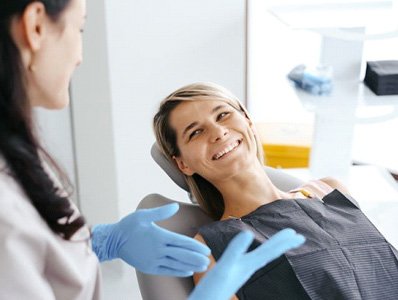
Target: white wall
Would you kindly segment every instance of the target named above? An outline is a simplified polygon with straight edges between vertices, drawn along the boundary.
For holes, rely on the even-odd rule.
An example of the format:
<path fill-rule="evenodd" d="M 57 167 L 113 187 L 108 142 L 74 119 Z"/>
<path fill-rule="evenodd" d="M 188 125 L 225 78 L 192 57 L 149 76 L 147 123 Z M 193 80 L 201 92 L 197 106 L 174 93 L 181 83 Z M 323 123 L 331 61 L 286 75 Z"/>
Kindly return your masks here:
<path fill-rule="evenodd" d="M 309 66 L 317 66 L 319 57 L 320 38 L 317 34 L 307 31 L 293 30 L 269 13 L 270 7 L 289 2 L 289 0 L 248 0 L 249 19 L 248 32 L 248 108 L 256 122 L 273 122 L 312 123 L 312 114 L 306 113 L 286 77 L 289 71 L 298 64 L 305 64 Z"/>
<path fill-rule="evenodd" d="M 147 194 L 156 192 L 181 200 L 186 199 L 186 195 L 173 184 L 152 161 L 149 152 L 154 139 L 151 126 L 151 120 L 161 99 L 180 86 L 197 81 L 214 81 L 227 87 L 243 99 L 245 92 L 245 0 L 200 1 L 184 0 L 140 0 L 128 1 L 116 0 L 108 1 L 90 0 L 88 4 L 88 20 L 85 32 L 85 49 L 84 62 L 73 81 L 74 115 L 76 131 L 78 168 L 82 209 L 91 223 L 117 218 L 135 209 L 139 201 Z"/>
<path fill-rule="evenodd" d="M 244 94 L 244 1 L 240 0 L 209 1 L 165 0 L 152 0 L 118 1 L 106 1 L 108 27 L 109 59 L 112 97 L 116 159 L 121 212 L 125 213 L 134 209 L 139 200 L 148 193 L 161 192 L 171 196 L 175 194 L 175 184 L 169 185 L 169 180 L 165 178 L 149 157 L 149 150 L 154 140 L 151 125 L 152 118 L 161 99 L 177 88 L 185 84 L 197 81 L 215 81 L 228 87 L 240 97 Z"/>
<path fill-rule="evenodd" d="M 243 100 L 245 93 L 245 27 L 246 23 L 245 0 L 139 0 L 121 1 L 89 0 L 87 25 L 84 36 L 84 62 L 75 75 L 72 85 L 73 97 L 73 121 L 75 132 L 77 170 L 81 209 L 90 224 L 114 221 L 134 210 L 141 199 L 149 193 L 159 193 L 178 200 L 187 201 L 187 195 L 174 184 L 150 158 L 150 148 L 154 141 L 151 124 L 152 118 L 161 99 L 182 85 L 198 81 L 214 81 L 227 87 Z M 131 268 L 124 268 L 116 263 L 103 264 L 105 295 L 119 298 L 140 299 L 139 292 Z"/>
<path fill-rule="evenodd" d="M 72 100 L 73 122 L 75 130 L 76 161 L 79 188 L 80 208 L 91 225 L 100 222 L 110 222 L 118 218 L 119 214 L 118 205 L 117 177 L 115 161 L 115 149 L 113 133 L 112 106 L 110 87 L 110 77 L 109 73 L 104 1 L 92 0 L 88 3 L 88 19 L 84 37 L 84 61 L 75 74 L 72 83 Z"/>
<path fill-rule="evenodd" d="M 71 112 L 69 107 L 68 107 L 60 111 L 50 111 L 40 108 L 36 108 L 34 112 L 43 146 L 57 162 L 57 163 L 67 175 L 74 187 L 75 192 L 71 198 L 76 202 L 78 199 L 78 189 L 76 177 L 75 162 L 74 150 L 73 133 L 71 118 Z"/>

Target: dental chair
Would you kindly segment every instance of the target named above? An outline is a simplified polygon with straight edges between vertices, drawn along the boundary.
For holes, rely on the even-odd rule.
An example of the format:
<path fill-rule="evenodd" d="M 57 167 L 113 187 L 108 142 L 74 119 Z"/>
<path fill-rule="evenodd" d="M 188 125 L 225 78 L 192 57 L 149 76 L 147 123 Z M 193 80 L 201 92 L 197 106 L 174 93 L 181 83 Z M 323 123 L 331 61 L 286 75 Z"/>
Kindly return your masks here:
<path fill-rule="evenodd" d="M 158 194 L 151 194 L 142 199 L 137 208 L 137 209 L 152 208 L 172 203 L 178 203 L 180 208 L 177 214 L 167 220 L 157 223 L 160 226 L 169 230 L 192 237 L 196 235 L 198 228 L 210 222 L 214 221 L 202 211 L 189 194 L 189 189 L 184 178 L 176 166 L 169 162 L 159 149 L 156 143 L 151 147 L 151 156 L 155 161 L 169 176 L 179 187 L 187 191 L 189 197 L 193 203 L 185 203 L 170 199 Z M 192 277 L 183 278 L 149 275 L 136 271 L 138 281 L 141 294 L 143 300 L 186 300 L 194 286 Z M 284 191 L 293 189 L 301 185 L 302 181 L 277 169 L 268 167 L 264 167 L 267 174 L 275 186 Z"/>

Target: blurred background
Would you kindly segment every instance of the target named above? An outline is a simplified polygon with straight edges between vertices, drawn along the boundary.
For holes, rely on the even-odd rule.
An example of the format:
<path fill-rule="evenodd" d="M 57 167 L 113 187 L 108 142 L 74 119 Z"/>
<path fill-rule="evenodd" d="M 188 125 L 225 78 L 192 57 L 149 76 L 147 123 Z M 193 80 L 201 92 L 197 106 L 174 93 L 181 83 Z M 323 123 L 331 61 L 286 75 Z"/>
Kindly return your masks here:
<path fill-rule="evenodd" d="M 367 61 L 398 60 L 398 18 L 395 1 L 346 1 L 212 0 L 88 0 L 88 16 L 84 36 L 84 61 L 75 73 L 71 85 L 72 102 L 69 108 L 55 113 L 37 109 L 37 115 L 44 143 L 65 169 L 75 186 L 74 199 L 90 223 L 112 222 L 134 210 L 141 199 L 149 193 L 158 193 L 180 201 L 189 201 L 187 195 L 175 185 L 151 159 L 150 149 L 154 141 L 151 122 L 161 100 L 177 88 L 196 81 L 212 81 L 227 87 L 246 104 L 259 128 L 267 161 L 270 166 L 285 168 L 287 172 L 305 178 L 333 175 L 344 181 L 361 197 L 376 196 L 379 202 L 366 202 L 370 214 L 374 213 L 375 220 L 390 219 L 387 229 L 394 225 L 391 210 L 398 198 L 397 185 L 392 176 L 398 174 L 398 145 L 394 138 L 398 129 L 398 96 L 376 96 L 362 83 Z M 290 70 L 300 63 L 312 68 L 324 63 L 334 68 L 332 94 L 326 96 L 312 95 L 297 89 L 286 77 Z M 103 264 L 107 299 L 139 299 L 140 295 L 133 270 L 117 262 Z M 370 182 L 378 186 L 377 191 L 367 190 Z M 383 211 L 381 207 L 389 207 L 390 215 Z"/>

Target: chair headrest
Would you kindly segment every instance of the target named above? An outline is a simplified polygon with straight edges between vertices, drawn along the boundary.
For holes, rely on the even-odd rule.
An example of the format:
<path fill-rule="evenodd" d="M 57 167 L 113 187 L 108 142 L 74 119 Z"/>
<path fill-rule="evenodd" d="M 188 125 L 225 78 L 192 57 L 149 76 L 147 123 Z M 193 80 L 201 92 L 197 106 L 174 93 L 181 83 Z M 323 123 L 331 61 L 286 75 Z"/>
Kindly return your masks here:
<path fill-rule="evenodd" d="M 152 145 L 151 150 L 151 155 L 154 160 L 166 173 L 176 184 L 184 190 L 188 192 L 189 192 L 189 188 L 186 182 L 184 177 L 178 168 L 166 158 L 164 154 L 160 151 L 159 147 L 156 142 Z"/>

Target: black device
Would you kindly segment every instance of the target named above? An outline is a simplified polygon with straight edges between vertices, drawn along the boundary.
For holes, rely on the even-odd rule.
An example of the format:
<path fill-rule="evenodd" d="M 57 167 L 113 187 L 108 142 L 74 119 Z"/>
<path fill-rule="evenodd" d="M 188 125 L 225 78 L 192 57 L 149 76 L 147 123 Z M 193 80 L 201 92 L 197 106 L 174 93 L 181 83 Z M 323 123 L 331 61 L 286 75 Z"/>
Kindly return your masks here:
<path fill-rule="evenodd" d="M 377 95 L 398 95 L 398 60 L 385 60 L 383 61 L 371 61 L 367 62 L 366 71 L 364 81 L 369 88 Z"/>

